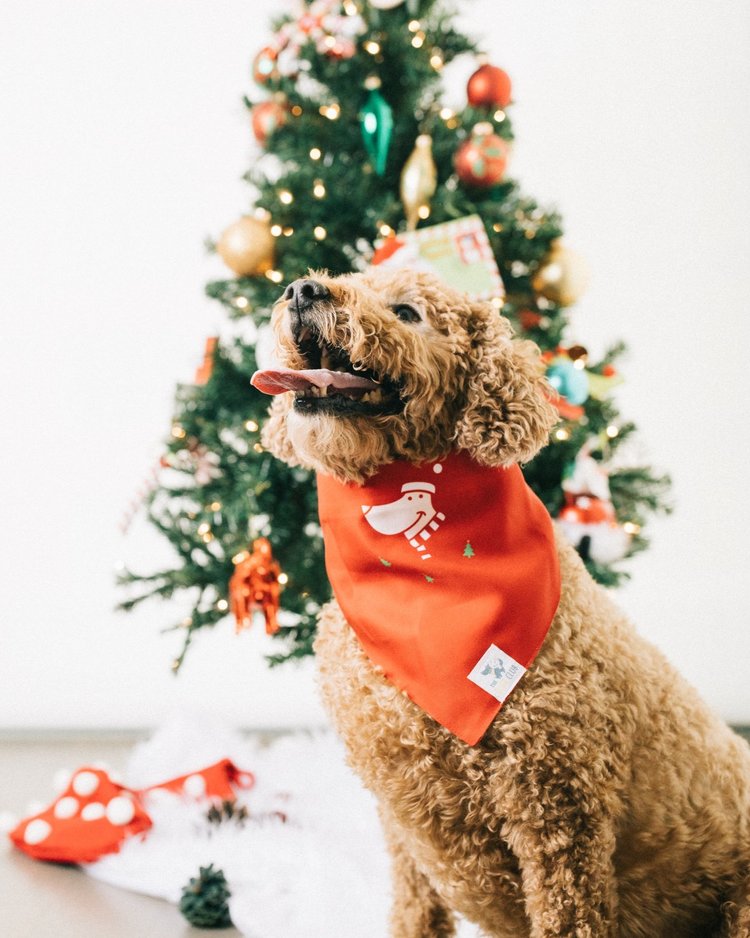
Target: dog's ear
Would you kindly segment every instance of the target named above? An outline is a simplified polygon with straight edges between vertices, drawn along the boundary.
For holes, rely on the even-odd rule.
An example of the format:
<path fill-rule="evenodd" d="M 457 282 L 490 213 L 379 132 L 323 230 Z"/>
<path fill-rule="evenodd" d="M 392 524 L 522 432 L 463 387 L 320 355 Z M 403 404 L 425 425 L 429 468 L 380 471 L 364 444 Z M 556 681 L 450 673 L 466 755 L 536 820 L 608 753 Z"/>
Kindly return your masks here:
<path fill-rule="evenodd" d="M 464 408 L 459 417 L 455 437 L 456 447 L 468 451 L 477 462 L 491 466 L 504 466 L 529 461 L 547 442 L 550 429 L 558 420 L 558 413 L 548 399 L 550 389 L 543 374 L 539 351 L 532 342 L 512 339 L 512 327 L 490 304 L 471 305 L 467 326 L 471 342 L 471 349 L 466 361 L 464 377 Z"/>
<path fill-rule="evenodd" d="M 299 466 L 300 462 L 296 455 L 288 435 L 286 422 L 288 413 L 293 403 L 293 393 L 284 393 L 274 397 L 269 410 L 269 416 L 262 428 L 261 437 L 261 442 L 265 449 L 277 458 L 291 466 Z"/>

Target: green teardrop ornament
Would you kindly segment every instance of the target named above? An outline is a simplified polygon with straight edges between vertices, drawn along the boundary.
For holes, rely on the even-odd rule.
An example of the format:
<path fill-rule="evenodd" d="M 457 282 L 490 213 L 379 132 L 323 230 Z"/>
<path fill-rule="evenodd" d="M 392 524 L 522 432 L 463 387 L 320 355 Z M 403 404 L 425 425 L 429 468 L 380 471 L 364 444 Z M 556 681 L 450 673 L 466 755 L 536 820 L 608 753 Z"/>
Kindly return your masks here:
<path fill-rule="evenodd" d="M 377 175 L 381 177 L 384 173 L 393 130 L 393 110 L 377 89 L 371 89 L 360 113 L 360 120 L 363 139 L 366 150 Z"/>

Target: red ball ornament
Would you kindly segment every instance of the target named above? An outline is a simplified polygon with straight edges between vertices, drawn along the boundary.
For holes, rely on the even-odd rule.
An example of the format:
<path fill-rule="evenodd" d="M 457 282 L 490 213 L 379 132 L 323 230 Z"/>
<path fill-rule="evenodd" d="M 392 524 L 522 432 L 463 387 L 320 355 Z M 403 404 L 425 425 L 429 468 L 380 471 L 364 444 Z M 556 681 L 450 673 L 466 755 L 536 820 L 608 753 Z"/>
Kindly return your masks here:
<path fill-rule="evenodd" d="M 454 156 L 454 166 L 459 179 L 466 185 L 482 188 L 488 188 L 498 183 L 504 174 L 507 162 L 509 148 L 507 142 L 493 132 L 493 126 L 488 123 L 480 123 L 475 126 L 470 137 L 461 144 Z"/>
<path fill-rule="evenodd" d="M 467 95 L 469 104 L 476 108 L 504 108 L 511 102 L 511 80 L 507 73 L 500 68 L 489 64 L 482 64 L 469 78 L 467 86 Z"/>
<path fill-rule="evenodd" d="M 253 79 L 260 85 L 265 85 L 269 79 L 278 78 L 278 71 L 277 62 L 278 52 L 271 45 L 260 50 L 253 61 L 252 68 Z"/>
<path fill-rule="evenodd" d="M 527 309 L 521 309 L 518 314 L 519 321 L 523 329 L 527 331 L 539 326 L 541 323 L 543 318 L 541 314 L 533 310 Z"/>
<path fill-rule="evenodd" d="M 269 136 L 286 122 L 287 109 L 281 101 L 275 98 L 255 104 L 251 111 L 251 123 L 253 132 L 257 140 L 261 145 L 265 145 Z"/>

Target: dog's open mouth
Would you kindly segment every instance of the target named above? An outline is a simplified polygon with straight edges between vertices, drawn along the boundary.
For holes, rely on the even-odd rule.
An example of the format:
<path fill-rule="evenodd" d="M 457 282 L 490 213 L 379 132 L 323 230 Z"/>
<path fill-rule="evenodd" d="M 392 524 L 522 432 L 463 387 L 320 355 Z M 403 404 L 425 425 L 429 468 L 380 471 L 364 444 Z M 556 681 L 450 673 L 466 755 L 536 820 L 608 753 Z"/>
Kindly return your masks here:
<path fill-rule="evenodd" d="M 305 326 L 295 338 L 298 349 L 307 367 L 299 370 L 282 368 L 257 371 L 251 378 L 251 384 L 263 393 L 273 395 L 295 391 L 295 408 L 298 412 L 313 414 L 381 416 L 398 413 L 402 410 L 404 403 L 400 396 L 398 383 L 387 376 L 354 365 L 345 350 L 330 345 L 313 329 Z"/>

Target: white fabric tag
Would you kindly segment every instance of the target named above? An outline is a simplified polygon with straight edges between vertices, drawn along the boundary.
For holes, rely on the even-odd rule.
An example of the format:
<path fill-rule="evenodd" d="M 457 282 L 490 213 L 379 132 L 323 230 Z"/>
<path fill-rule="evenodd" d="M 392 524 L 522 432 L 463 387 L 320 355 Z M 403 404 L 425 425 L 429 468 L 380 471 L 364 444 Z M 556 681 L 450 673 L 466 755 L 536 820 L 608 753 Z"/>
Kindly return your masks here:
<path fill-rule="evenodd" d="M 501 702 L 507 698 L 527 670 L 511 656 L 492 643 L 467 678 Z"/>

